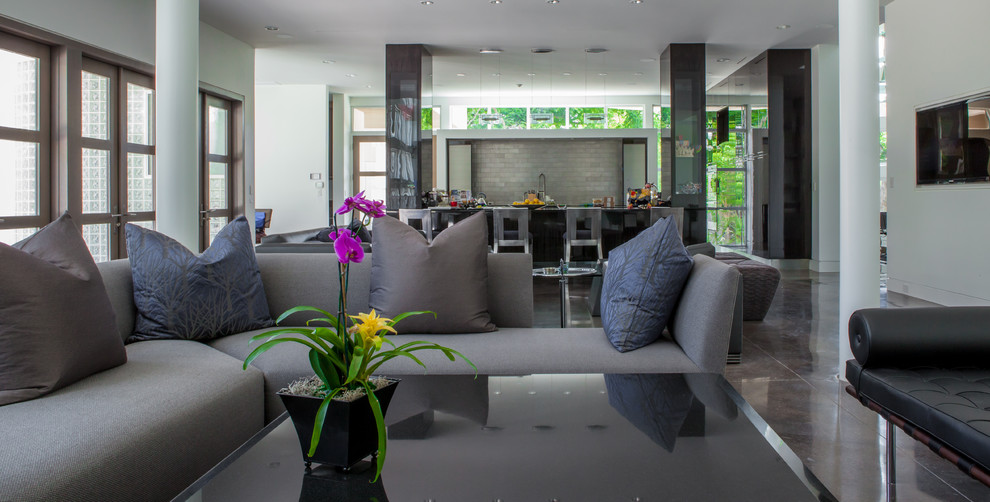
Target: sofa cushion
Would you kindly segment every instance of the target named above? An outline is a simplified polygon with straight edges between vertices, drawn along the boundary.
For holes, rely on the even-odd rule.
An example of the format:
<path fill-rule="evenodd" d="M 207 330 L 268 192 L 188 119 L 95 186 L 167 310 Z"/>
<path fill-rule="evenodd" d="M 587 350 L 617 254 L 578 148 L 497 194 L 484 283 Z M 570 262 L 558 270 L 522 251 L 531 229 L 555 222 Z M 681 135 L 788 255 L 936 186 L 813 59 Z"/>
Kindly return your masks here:
<path fill-rule="evenodd" d="M 429 310 L 436 312 L 436 317 L 423 315 L 406 318 L 395 326 L 400 333 L 462 333 L 495 331 L 488 309 L 487 219 L 482 211 L 457 223 L 440 234 L 430 243 L 416 230 L 394 218 L 380 218 L 375 221 L 369 306 L 385 317 L 391 318 L 404 312 Z"/>
<path fill-rule="evenodd" d="M 122 340 L 117 334 L 116 319 L 101 276 L 78 228 L 67 213 L 30 237 L 12 246 L 0 244 L 0 261 L 4 270 L 0 274 L 0 405 L 32 399 L 68 385 L 93 374 L 122 364 L 127 360 Z"/>
<path fill-rule="evenodd" d="M 132 271 L 134 302 L 138 312 L 134 332 L 127 342 L 160 339 L 210 339 L 248 330 L 267 327 L 273 324 L 253 247 L 250 224 L 242 215 L 221 229 L 208 249 L 197 257 L 180 243 L 161 233 L 130 224 L 126 226 L 127 248 Z"/>
<path fill-rule="evenodd" d="M 477 366 L 479 374 L 498 375 L 523 375 L 535 373 L 697 373 L 703 371 L 671 339 L 664 337 L 644 348 L 623 354 L 612 349 L 601 328 L 502 328 L 495 334 L 480 336 L 476 334 L 417 334 L 393 335 L 388 338 L 398 345 L 419 340 L 434 342 L 459 351 Z M 284 342 L 251 363 L 265 374 L 266 419 L 270 421 L 283 412 L 284 408 L 275 393 L 293 380 L 314 374 L 307 357 L 308 349 L 298 344 Z M 474 369 L 461 359 L 450 361 L 440 351 L 420 351 L 415 354 L 427 366 L 426 370 L 407 358 L 394 358 L 382 365 L 376 373 L 391 376 L 434 374 L 474 374 Z M 259 343 L 250 343 L 251 337 L 264 331 L 258 330 L 230 336 L 208 342 L 214 348 L 242 361 Z"/>
<path fill-rule="evenodd" d="M 621 352 L 633 350 L 650 344 L 660 336 L 677 304 L 681 291 L 693 265 L 693 261 L 682 244 L 674 221 L 670 218 L 662 218 L 634 238 L 610 252 L 608 265 L 603 282 L 601 308 L 602 327 L 615 348 Z"/>
<path fill-rule="evenodd" d="M 91 501 L 168 501 L 263 427 L 262 411 L 263 376 L 254 367 L 243 372 L 240 362 L 196 341 L 165 340 L 127 345 L 127 364 L 99 373 L 39 399 L 0 407 L 0 500 Z"/>

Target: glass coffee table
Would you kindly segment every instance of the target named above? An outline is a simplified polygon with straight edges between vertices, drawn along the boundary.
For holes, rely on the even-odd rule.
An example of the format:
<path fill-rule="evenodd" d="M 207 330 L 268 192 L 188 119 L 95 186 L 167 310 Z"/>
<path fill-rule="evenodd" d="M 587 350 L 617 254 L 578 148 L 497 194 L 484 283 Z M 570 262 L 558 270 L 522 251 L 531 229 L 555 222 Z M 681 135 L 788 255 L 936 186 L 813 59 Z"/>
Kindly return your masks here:
<path fill-rule="evenodd" d="M 589 375 L 467 376 L 404 376 L 386 415 L 389 439 L 387 457 L 380 481 L 369 483 L 374 470 L 366 459 L 347 473 L 323 466 L 305 469 L 294 428 L 283 415 L 174 499 L 195 502 L 313 500 L 400 502 L 447 501 L 658 501 L 662 500 L 807 501 L 836 499 L 721 376 L 705 374 L 651 374 Z"/>
<path fill-rule="evenodd" d="M 539 278 L 549 278 L 558 280 L 560 292 L 560 327 L 569 327 L 570 313 L 569 290 L 569 279 L 575 277 L 593 277 L 595 282 L 592 286 L 592 294 L 589 300 L 589 311 L 594 315 L 598 315 L 595 305 L 599 300 L 603 270 L 603 261 L 593 262 L 570 262 L 565 264 L 562 260 L 558 265 L 550 262 L 540 262 L 534 263 L 533 276 Z M 560 270 L 564 270 L 563 275 Z"/>

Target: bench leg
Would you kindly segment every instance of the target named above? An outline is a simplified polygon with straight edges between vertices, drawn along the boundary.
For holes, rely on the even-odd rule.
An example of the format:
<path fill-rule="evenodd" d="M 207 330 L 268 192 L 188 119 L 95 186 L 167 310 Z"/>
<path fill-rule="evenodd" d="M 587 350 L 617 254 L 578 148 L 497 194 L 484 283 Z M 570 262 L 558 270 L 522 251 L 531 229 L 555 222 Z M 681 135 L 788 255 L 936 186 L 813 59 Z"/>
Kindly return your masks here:
<path fill-rule="evenodd" d="M 888 502 L 894 502 L 896 499 L 896 472 L 896 445 L 895 443 L 896 427 L 892 421 L 886 419 L 886 430 L 887 434 L 886 443 L 886 496 Z"/>

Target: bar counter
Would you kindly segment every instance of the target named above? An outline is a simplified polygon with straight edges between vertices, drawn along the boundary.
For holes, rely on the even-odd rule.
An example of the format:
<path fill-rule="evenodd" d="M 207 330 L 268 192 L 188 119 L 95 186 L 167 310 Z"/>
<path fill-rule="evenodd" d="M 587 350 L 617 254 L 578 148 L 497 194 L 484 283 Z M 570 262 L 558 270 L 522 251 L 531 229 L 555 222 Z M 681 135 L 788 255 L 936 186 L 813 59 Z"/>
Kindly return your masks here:
<path fill-rule="evenodd" d="M 533 239 L 531 252 L 534 262 L 557 262 L 564 257 L 564 236 L 566 224 L 566 209 L 550 207 L 530 209 L 529 231 Z M 607 259 L 609 251 L 632 238 L 650 225 L 650 211 L 646 209 L 602 208 L 602 228 L 603 250 Z M 459 221 L 479 211 L 485 211 L 488 219 L 489 237 L 489 245 L 493 244 L 493 231 L 492 206 L 468 209 L 442 207 L 432 208 L 434 227 L 434 237 L 452 222 Z M 571 261 L 593 261 L 597 259 L 595 247 L 573 247 Z M 397 212 L 388 212 L 397 218 Z M 517 248 L 509 248 L 510 253 Z"/>

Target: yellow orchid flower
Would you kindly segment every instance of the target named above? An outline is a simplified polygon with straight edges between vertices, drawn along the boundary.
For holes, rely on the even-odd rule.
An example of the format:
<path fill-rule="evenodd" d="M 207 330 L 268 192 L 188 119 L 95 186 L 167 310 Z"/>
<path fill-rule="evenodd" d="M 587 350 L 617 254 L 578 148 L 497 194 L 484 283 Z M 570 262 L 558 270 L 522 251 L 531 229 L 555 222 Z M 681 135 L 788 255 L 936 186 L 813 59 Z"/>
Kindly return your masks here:
<path fill-rule="evenodd" d="M 355 326 L 362 337 L 366 346 L 370 343 L 375 345 L 376 349 L 380 349 L 382 342 L 381 337 L 376 334 L 383 330 L 396 334 L 396 330 L 387 324 L 392 321 L 390 319 L 378 316 L 374 309 L 369 313 L 350 316 L 355 322 Z"/>

